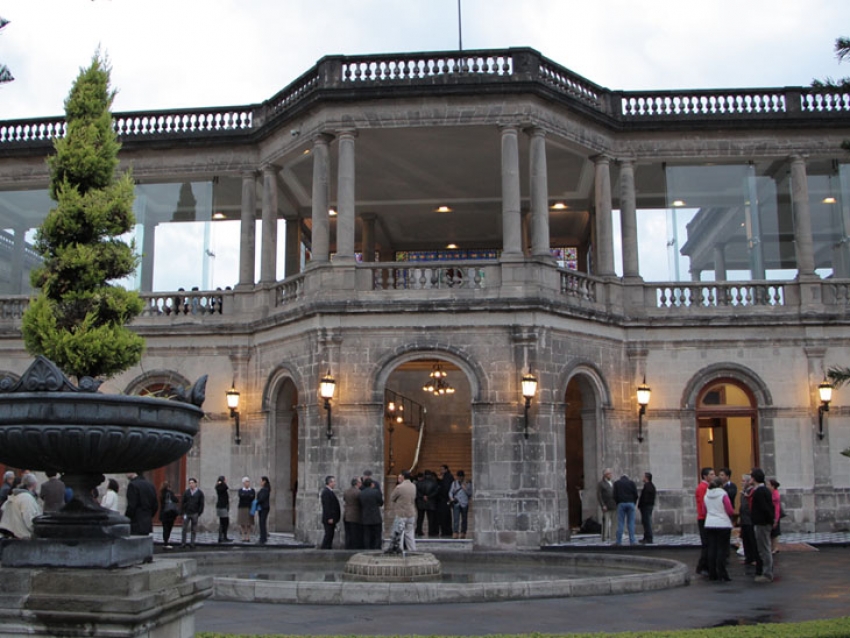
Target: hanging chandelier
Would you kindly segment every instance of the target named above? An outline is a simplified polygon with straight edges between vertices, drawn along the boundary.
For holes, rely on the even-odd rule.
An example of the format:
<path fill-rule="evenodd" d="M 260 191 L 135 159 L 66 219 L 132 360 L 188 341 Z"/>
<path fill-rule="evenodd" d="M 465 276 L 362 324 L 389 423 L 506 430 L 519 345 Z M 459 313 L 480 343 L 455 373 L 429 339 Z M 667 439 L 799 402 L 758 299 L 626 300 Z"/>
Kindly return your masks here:
<path fill-rule="evenodd" d="M 446 380 L 447 374 L 442 368 L 440 364 L 435 364 L 432 369 L 429 375 L 429 379 L 423 387 L 423 390 L 437 396 L 442 396 L 454 394 L 455 390 Z"/>

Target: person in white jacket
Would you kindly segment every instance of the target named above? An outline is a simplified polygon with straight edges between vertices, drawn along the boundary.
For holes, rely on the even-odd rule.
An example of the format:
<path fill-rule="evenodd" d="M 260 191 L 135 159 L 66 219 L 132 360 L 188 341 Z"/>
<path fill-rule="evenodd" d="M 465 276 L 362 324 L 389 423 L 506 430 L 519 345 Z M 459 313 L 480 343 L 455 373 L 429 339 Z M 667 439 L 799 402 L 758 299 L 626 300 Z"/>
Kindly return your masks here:
<path fill-rule="evenodd" d="M 733 526 L 731 516 L 735 513 L 727 493 L 723 488 L 723 480 L 716 477 L 712 482 L 704 498 L 704 502 L 706 509 L 705 530 L 707 538 L 709 579 L 717 581 L 730 581 L 726 565 L 729 552 L 731 531 Z"/>
<path fill-rule="evenodd" d="M 0 519 L 0 529 L 17 539 L 31 539 L 33 534 L 33 519 L 43 513 L 42 507 L 36 497 L 38 485 L 35 475 L 30 473 L 23 476 L 21 488 L 14 490 L 5 503 L 3 507 L 2 519 Z"/>

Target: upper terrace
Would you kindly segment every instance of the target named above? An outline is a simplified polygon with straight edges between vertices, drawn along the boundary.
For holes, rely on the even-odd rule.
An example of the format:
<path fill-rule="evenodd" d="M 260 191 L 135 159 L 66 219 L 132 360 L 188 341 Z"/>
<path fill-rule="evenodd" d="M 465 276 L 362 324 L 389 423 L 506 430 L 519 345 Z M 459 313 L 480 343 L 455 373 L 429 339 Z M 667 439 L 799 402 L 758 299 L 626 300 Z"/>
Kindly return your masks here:
<path fill-rule="evenodd" d="M 262 104 L 114 114 L 125 157 L 133 157 L 146 209 L 136 212 L 145 235 L 136 238 L 152 268 L 138 283 L 149 305 L 138 325 L 249 323 L 334 305 L 388 312 L 410 302 L 471 310 L 539 304 L 559 313 L 624 323 L 740 322 L 742 317 L 785 322 L 813 316 L 844 321 L 850 301 L 850 191 L 850 172 L 839 147 L 843 135 L 850 137 L 850 93 L 803 88 L 660 91 L 614 91 L 601 87 L 529 49 L 328 57 Z M 204 283 L 159 284 L 153 273 L 153 252 L 161 257 L 165 251 L 143 241 L 189 223 L 216 226 L 241 223 L 242 241 L 231 281 Z M 195 171 L 197 157 L 258 146 L 308 120 L 320 120 L 324 110 L 358 114 L 367 126 L 357 132 L 355 159 L 345 159 L 339 135 L 323 143 L 327 201 L 316 201 L 316 138 L 325 132 L 320 121 L 302 138 L 282 136 L 281 148 L 265 149 L 263 180 L 257 179 L 260 166 L 237 163 L 226 173 L 190 174 L 168 165 L 175 174 L 148 179 L 144 170 L 161 170 L 159 154 L 174 152 Z M 53 137 L 64 133 L 63 117 L 0 122 L 0 179 L 26 159 L 41 170 Z M 506 155 L 500 109 L 506 97 L 541 102 L 557 116 L 609 134 L 560 139 L 557 125 L 537 147 L 533 128 L 547 123 L 514 121 L 515 155 Z M 418 107 L 430 97 L 442 105 L 457 97 L 459 110 L 439 124 L 417 123 L 415 108 L 404 125 L 386 126 L 365 108 L 401 100 Z M 275 244 L 266 224 L 286 219 L 285 234 L 311 251 L 312 267 L 274 268 Z M 465 248 L 496 251 L 502 257 L 444 263 L 408 262 L 408 253 L 443 249 L 449 239 Z M 5 192 L 0 192 L 0 228 L 31 230 L 47 209 L 27 189 L 7 210 L 33 214 L 17 225 L 3 218 Z M 349 201 L 327 175 L 340 173 L 346 160 L 356 164 L 357 188 Z M 0 321 L 15 327 L 27 296 L 11 294 L 0 303 Z M 255 282 L 253 244 L 244 234 L 248 219 L 262 237 L 262 273 Z M 466 121 L 468 106 L 491 100 L 497 115 L 480 123 Z M 624 161 L 609 161 L 603 144 L 630 136 Z M 558 265 L 548 256 L 551 248 L 576 247 L 576 263 Z M 800 227 L 801 177 L 807 186 L 809 228 Z M 506 203 L 505 167 L 514 163 L 514 201 Z M 373 251 L 363 228 L 354 229 L 355 209 L 362 225 L 368 214 Z M 436 206 L 450 200 L 453 218 L 434 216 Z M 345 224 L 326 216 L 329 204 L 349 216 Z M 659 275 L 648 267 L 653 259 L 675 265 Z M 198 250 L 198 265 L 214 252 L 206 242 Z M 541 157 L 549 175 L 529 175 Z M 719 139 L 708 154 L 702 144 L 713 135 Z M 14 179 L 0 180 L 0 191 L 16 187 Z M 10 252 L 20 231 L 3 238 Z M 246 172 L 256 192 L 246 199 Z M 666 218 L 667 236 L 652 224 Z M 817 157 L 801 158 L 811 148 L 818 149 Z M 211 289 L 238 285 L 238 291 Z"/>

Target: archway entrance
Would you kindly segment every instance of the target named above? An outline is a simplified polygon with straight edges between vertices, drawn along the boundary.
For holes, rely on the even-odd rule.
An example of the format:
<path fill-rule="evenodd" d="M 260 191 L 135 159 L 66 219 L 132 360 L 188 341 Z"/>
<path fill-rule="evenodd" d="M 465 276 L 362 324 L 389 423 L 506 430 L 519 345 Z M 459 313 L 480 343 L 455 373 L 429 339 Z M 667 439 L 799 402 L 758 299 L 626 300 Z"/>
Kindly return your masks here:
<path fill-rule="evenodd" d="M 385 484 L 389 493 L 398 473 L 406 469 L 417 475 L 428 470 L 438 473 L 440 466 L 447 465 L 453 475 L 459 470 L 463 470 L 467 480 L 475 481 L 472 472 L 472 435 L 471 390 L 469 383 L 460 369 L 448 361 L 436 359 L 419 359 L 402 363 L 390 374 L 386 384 L 384 411 L 384 466 L 386 470 Z M 473 509 L 470 505 L 468 535 L 472 532 Z M 424 389 L 429 384 L 433 384 L 433 390 Z"/>
<path fill-rule="evenodd" d="M 741 475 L 748 473 L 752 467 L 759 465 L 757 426 L 757 409 L 755 400 L 748 388 L 731 379 L 719 379 L 712 382 L 701 391 L 696 405 L 697 427 L 698 467 L 730 468 L 735 482 L 739 484 Z"/>
<path fill-rule="evenodd" d="M 272 484 L 272 501 L 269 525 L 270 529 L 279 532 L 290 532 L 295 530 L 296 516 L 295 500 L 297 492 L 298 458 L 298 435 L 299 421 L 296 407 L 298 399 L 297 390 L 291 380 L 287 379 L 279 387 L 274 401 L 273 458 L 275 462 L 273 473 L 269 478 Z"/>
<path fill-rule="evenodd" d="M 577 374 L 569 380 L 565 394 L 565 439 L 566 485 L 569 508 L 569 525 L 572 530 L 578 530 L 586 519 L 590 517 L 597 518 L 596 483 L 601 475 L 597 462 L 596 409 L 597 402 L 593 387 L 585 374 Z"/>

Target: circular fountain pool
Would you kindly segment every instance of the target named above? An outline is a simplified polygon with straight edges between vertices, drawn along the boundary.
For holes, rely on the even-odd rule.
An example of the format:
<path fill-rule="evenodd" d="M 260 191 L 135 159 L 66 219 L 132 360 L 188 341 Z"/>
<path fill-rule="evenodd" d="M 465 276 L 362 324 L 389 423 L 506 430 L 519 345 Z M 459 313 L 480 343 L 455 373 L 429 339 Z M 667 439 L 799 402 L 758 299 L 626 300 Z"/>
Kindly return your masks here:
<path fill-rule="evenodd" d="M 424 582 L 359 582 L 343 579 L 343 570 L 351 552 L 321 552 L 313 550 L 270 550 L 261 552 L 193 553 L 200 574 L 214 577 L 214 599 L 274 603 L 335 604 L 365 603 L 388 604 L 473 602 L 631 593 L 670 588 L 689 584 L 689 569 L 684 564 L 668 559 L 608 554 L 539 552 L 451 552 L 437 555 L 443 565 L 440 580 Z"/>

